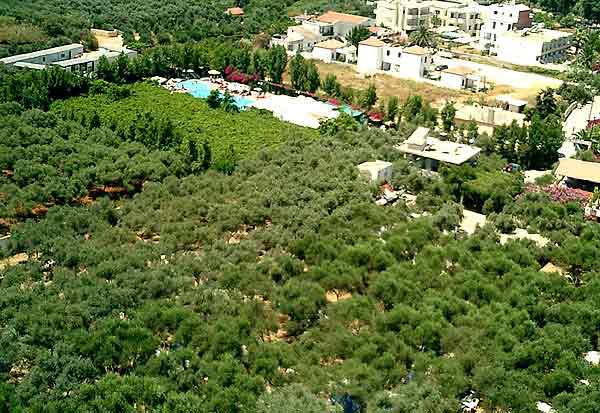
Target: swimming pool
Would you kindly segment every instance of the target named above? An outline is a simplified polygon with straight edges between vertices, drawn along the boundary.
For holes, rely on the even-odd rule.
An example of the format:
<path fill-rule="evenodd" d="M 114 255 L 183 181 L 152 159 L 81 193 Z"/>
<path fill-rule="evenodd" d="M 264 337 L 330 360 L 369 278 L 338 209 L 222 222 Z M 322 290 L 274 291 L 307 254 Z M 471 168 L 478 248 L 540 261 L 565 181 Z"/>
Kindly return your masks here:
<path fill-rule="evenodd" d="M 212 86 L 210 82 L 194 79 L 186 80 L 178 83 L 177 86 L 178 89 L 184 89 L 188 91 L 193 97 L 199 98 L 206 99 L 209 95 L 212 89 Z M 245 109 L 252 104 L 254 100 L 248 97 L 238 96 L 234 96 L 235 105 L 240 109 Z M 223 96 L 222 92 L 220 96 Z"/>

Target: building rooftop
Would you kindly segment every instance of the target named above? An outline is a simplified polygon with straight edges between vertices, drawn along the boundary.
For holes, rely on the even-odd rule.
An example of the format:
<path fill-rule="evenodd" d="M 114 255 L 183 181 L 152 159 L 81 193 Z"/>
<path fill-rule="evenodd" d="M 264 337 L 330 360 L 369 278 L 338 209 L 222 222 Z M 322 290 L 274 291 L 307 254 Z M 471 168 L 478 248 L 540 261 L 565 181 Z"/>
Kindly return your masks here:
<path fill-rule="evenodd" d="M 46 68 L 46 65 L 42 64 L 31 63 L 25 62 L 19 62 L 21 61 L 14 63 L 14 67 L 24 68 L 31 69 L 42 70 Z"/>
<path fill-rule="evenodd" d="M 530 29 L 524 29 L 519 31 L 513 31 L 502 33 L 499 36 L 507 38 L 511 38 L 516 39 L 520 38 L 529 41 L 546 42 L 566 37 L 572 36 L 572 33 L 569 33 L 556 30 L 544 29 L 538 29 L 534 30 Z"/>
<path fill-rule="evenodd" d="M 495 97 L 495 100 L 499 102 L 508 104 L 508 105 L 520 107 L 525 106 L 529 103 L 527 101 L 515 98 L 509 95 L 499 95 Z"/>
<path fill-rule="evenodd" d="M 442 72 L 445 73 L 461 76 L 467 76 L 472 75 L 475 71 L 472 69 L 465 67 L 461 66 L 457 66 L 457 67 L 448 68 L 443 70 Z"/>
<path fill-rule="evenodd" d="M 293 26 L 289 27 L 289 30 L 296 33 L 301 35 L 303 38 L 308 40 L 315 41 L 319 38 L 317 34 L 301 25 L 296 25 L 298 26 Z"/>
<path fill-rule="evenodd" d="M 561 159 L 555 174 L 556 175 L 593 183 L 600 184 L 600 163 L 584 161 L 573 159 Z"/>
<path fill-rule="evenodd" d="M 358 165 L 358 168 L 367 170 L 368 169 L 383 169 L 392 166 L 392 163 L 386 161 L 380 160 L 376 160 L 374 161 L 370 161 L 364 162 Z"/>
<path fill-rule="evenodd" d="M 52 63 L 55 65 L 65 67 L 75 66 L 74 65 L 87 63 L 94 62 L 98 61 L 102 56 L 109 58 L 115 58 L 119 56 L 122 52 L 125 53 L 129 50 L 125 49 L 122 51 L 114 51 L 103 49 L 99 49 L 96 51 L 85 53 L 81 56 L 71 59 L 64 60 Z"/>
<path fill-rule="evenodd" d="M 317 20 L 321 22 L 330 23 L 344 22 L 354 24 L 362 24 L 370 20 L 368 17 L 361 16 L 343 13 L 331 11 L 329 11 L 324 14 L 318 17 Z"/>
<path fill-rule="evenodd" d="M 426 49 L 422 47 L 418 46 L 411 46 L 403 49 L 403 53 L 405 53 L 417 55 L 426 55 L 431 53 Z"/>
<path fill-rule="evenodd" d="M 234 16 L 242 16 L 244 15 L 244 11 L 242 8 L 238 7 L 231 7 L 233 8 L 228 8 L 226 11 L 227 14 Z"/>
<path fill-rule="evenodd" d="M 329 39 L 316 44 L 314 47 L 317 48 L 327 49 L 334 50 L 342 48 L 345 46 L 345 43 L 339 41 L 334 39 Z"/>
<path fill-rule="evenodd" d="M 38 51 L 29 53 L 12 56 L 0 59 L 0 63 L 11 64 L 25 60 L 33 59 L 51 54 L 71 51 L 78 50 L 82 50 L 83 46 L 77 42 L 72 44 L 66 45 Z"/>
<path fill-rule="evenodd" d="M 386 43 L 381 40 L 380 40 L 375 37 L 371 37 L 367 39 L 360 42 L 359 45 L 363 45 L 375 47 L 383 47 Z"/>
<path fill-rule="evenodd" d="M 470 160 L 475 157 L 481 152 L 481 148 L 473 146 L 461 144 L 455 142 L 443 141 L 428 136 L 430 130 L 420 126 L 406 141 L 396 147 L 401 152 L 435 160 L 442 162 L 456 165 L 460 165 Z"/>
<path fill-rule="evenodd" d="M 515 120 L 520 127 L 524 124 L 526 116 L 522 113 L 518 113 L 502 109 L 502 108 L 486 106 L 475 105 L 457 104 L 456 107 L 457 110 L 455 118 L 461 120 L 468 121 L 472 120 L 478 123 L 488 124 L 492 126 L 509 125 Z"/>

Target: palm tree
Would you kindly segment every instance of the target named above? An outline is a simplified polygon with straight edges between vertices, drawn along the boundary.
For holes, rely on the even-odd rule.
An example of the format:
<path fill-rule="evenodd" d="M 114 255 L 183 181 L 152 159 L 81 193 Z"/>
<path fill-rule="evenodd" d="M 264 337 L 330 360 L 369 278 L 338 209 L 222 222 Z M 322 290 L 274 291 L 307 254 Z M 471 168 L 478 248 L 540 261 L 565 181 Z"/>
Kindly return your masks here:
<path fill-rule="evenodd" d="M 437 39 L 435 34 L 425 25 L 420 25 L 415 31 L 410 34 L 409 39 L 411 45 L 416 45 L 422 47 L 435 47 L 437 43 Z"/>

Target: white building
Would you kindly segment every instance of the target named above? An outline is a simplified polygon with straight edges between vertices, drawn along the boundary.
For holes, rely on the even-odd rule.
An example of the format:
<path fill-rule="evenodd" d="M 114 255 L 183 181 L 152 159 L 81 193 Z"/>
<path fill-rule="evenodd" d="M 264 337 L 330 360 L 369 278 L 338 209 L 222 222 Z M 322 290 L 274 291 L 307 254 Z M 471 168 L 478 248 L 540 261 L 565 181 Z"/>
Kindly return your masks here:
<path fill-rule="evenodd" d="M 572 34 L 554 30 L 533 28 L 520 31 L 512 31 L 499 34 L 497 45 L 497 55 L 498 59 L 514 64 L 525 65 L 536 65 L 550 63 L 557 63 L 563 61 L 567 56 L 567 52 L 571 46 Z"/>
<path fill-rule="evenodd" d="M 403 49 L 400 58 L 400 66 L 399 70 L 404 77 L 417 78 L 424 77 L 425 71 L 429 65 L 433 64 L 433 60 L 431 52 L 428 50 L 418 46 L 413 46 Z M 384 66 L 385 64 L 385 56 L 384 58 Z"/>
<path fill-rule="evenodd" d="M 7 66 L 12 66 L 18 63 L 25 63 L 33 65 L 40 65 L 45 67 L 45 65 L 78 57 L 83 55 L 84 49 L 83 45 L 76 43 L 52 48 L 34 52 L 12 56 L 0 59 L 0 63 L 4 64 Z"/>
<path fill-rule="evenodd" d="M 481 152 L 481 148 L 449 141 L 443 141 L 428 136 L 430 131 L 429 128 L 419 127 L 407 140 L 395 148 L 415 162 L 419 163 L 422 168 L 431 171 L 438 171 L 440 164 L 459 165 L 476 160 Z"/>
<path fill-rule="evenodd" d="M 320 60 L 326 63 L 331 63 L 337 61 L 339 55 L 342 55 L 342 50 L 345 48 L 346 44 L 334 39 L 330 39 L 316 44 L 313 49 L 312 53 L 312 57 L 315 59 Z"/>
<path fill-rule="evenodd" d="M 373 24 L 373 20 L 367 17 L 329 11 L 329 12 L 317 17 L 311 17 L 301 21 L 301 24 L 289 27 L 286 35 L 278 34 L 274 35 L 271 39 L 270 45 L 282 45 L 291 55 L 300 52 L 311 52 L 316 44 L 335 37 L 346 37 L 353 28 L 361 26 L 368 27 Z"/>
<path fill-rule="evenodd" d="M 380 160 L 365 162 L 358 165 L 359 172 L 365 176 L 369 178 L 370 181 L 374 183 L 379 184 L 390 181 L 392 177 L 392 163 Z"/>
<path fill-rule="evenodd" d="M 453 28 L 462 32 L 472 37 L 478 37 L 481 29 L 482 23 L 480 11 L 480 7 L 475 5 L 470 5 L 464 2 L 432 0 L 430 4 L 431 24 L 436 27 L 449 28 Z"/>
<path fill-rule="evenodd" d="M 430 2 L 421 0 L 379 0 L 375 10 L 376 20 L 376 24 L 390 29 L 395 32 L 411 32 L 422 26 L 428 27 L 430 23 Z"/>
<path fill-rule="evenodd" d="M 382 69 L 383 55 L 383 49 L 386 43 L 374 37 L 372 37 L 360 42 L 358 48 L 358 55 L 357 68 L 360 73 L 373 73 Z"/>
<path fill-rule="evenodd" d="M 463 67 L 453 67 L 443 70 L 441 73 L 440 81 L 443 87 L 459 90 L 477 88 L 482 87 L 481 83 L 481 79 L 474 70 Z"/>
<path fill-rule="evenodd" d="M 356 27 L 370 27 L 374 22 L 373 20 L 367 17 L 331 11 L 329 11 L 317 18 L 318 22 L 334 26 L 333 27 L 334 36 L 346 37 L 350 32 L 350 31 Z"/>
<path fill-rule="evenodd" d="M 135 57 L 138 52 L 123 47 L 118 50 L 112 50 L 101 48 L 95 51 L 84 53 L 82 44 L 72 44 L 64 46 L 43 50 L 36 52 L 8 57 L 0 60 L 0 62 L 12 67 L 43 70 L 49 65 L 58 66 L 67 71 L 85 73 L 96 70 L 99 60 L 103 57 L 107 58 L 109 62 L 116 60 L 122 53 L 129 58 Z"/>
<path fill-rule="evenodd" d="M 498 38 L 500 34 L 515 30 L 531 27 L 532 23 L 531 9 L 527 6 L 522 4 L 494 4 L 496 5 L 484 6 L 481 7 L 481 18 L 483 22 L 480 32 L 479 48 L 483 50 L 488 49 L 492 52 L 497 52 Z"/>
<path fill-rule="evenodd" d="M 380 70 L 398 73 L 403 77 L 412 78 L 418 78 L 423 77 L 428 66 L 433 63 L 432 55 L 429 50 L 416 46 L 408 47 L 404 47 L 394 44 L 388 44 L 381 40 L 374 38 L 370 38 L 360 42 L 358 50 L 358 71 L 362 73 L 373 73 Z"/>

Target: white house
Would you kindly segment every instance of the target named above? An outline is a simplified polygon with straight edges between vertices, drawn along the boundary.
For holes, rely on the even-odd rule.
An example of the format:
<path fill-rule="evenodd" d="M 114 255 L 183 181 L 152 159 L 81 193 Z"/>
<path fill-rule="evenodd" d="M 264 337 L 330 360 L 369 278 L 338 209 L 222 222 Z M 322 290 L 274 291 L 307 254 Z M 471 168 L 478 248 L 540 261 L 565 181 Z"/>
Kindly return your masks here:
<path fill-rule="evenodd" d="M 312 54 L 312 58 L 328 63 L 332 63 L 338 59 L 338 55 L 342 54 L 342 49 L 344 49 L 346 44 L 334 39 L 330 39 L 316 44 L 313 49 Z"/>
<path fill-rule="evenodd" d="M 400 59 L 400 70 L 404 77 L 419 78 L 424 76 L 426 68 L 433 63 L 432 55 L 430 51 L 418 46 L 411 46 L 403 49 Z"/>
<path fill-rule="evenodd" d="M 465 2 L 461 2 L 434 0 L 430 2 L 431 25 L 436 27 L 449 28 L 453 28 L 463 32 L 467 35 L 478 38 L 482 24 L 480 7 L 477 5 L 471 5 Z"/>
<path fill-rule="evenodd" d="M 383 55 L 383 48 L 387 44 L 375 37 L 372 37 L 360 42 L 358 48 L 358 55 L 357 68 L 360 73 L 372 73 L 382 69 Z"/>
<path fill-rule="evenodd" d="M 480 77 L 476 75 L 474 70 L 463 67 L 454 67 L 452 68 L 448 68 L 442 71 L 440 81 L 443 87 L 460 90 L 463 89 L 477 88 L 480 83 Z"/>
<path fill-rule="evenodd" d="M 521 4 L 494 4 L 496 5 L 484 6 L 481 7 L 481 18 L 483 22 L 480 32 L 479 48 L 483 50 L 488 49 L 493 52 L 497 52 L 498 40 L 499 34 L 530 27 L 532 26 L 532 20 L 531 11 L 528 6 Z"/>
<path fill-rule="evenodd" d="M 358 165 L 359 172 L 365 176 L 369 178 L 370 181 L 374 183 L 379 184 L 390 181 L 392 176 L 393 169 L 392 168 L 392 163 L 380 160 L 365 162 Z"/>
<path fill-rule="evenodd" d="M 376 20 L 376 24 L 390 29 L 395 32 L 410 32 L 415 30 L 421 26 L 429 26 L 430 22 L 430 2 L 421 0 L 379 0 L 375 10 Z"/>
<path fill-rule="evenodd" d="M 394 44 L 389 44 L 375 38 L 370 38 L 361 42 L 358 49 L 358 71 L 362 73 L 371 73 L 381 70 L 402 74 L 402 77 L 415 78 L 423 77 L 426 69 L 433 62 L 431 53 L 429 50 L 416 46 L 408 47 L 404 47 Z"/>
<path fill-rule="evenodd" d="M 520 31 L 512 31 L 499 34 L 497 44 L 497 55 L 498 59 L 514 64 L 527 65 L 533 65 L 549 63 L 556 63 L 564 60 L 567 56 L 567 52 L 571 46 L 572 34 L 554 30 L 533 28 Z"/>
<path fill-rule="evenodd" d="M 350 32 L 350 31 L 356 27 L 370 27 L 374 22 L 373 20 L 367 17 L 331 11 L 329 11 L 318 17 L 317 21 L 325 24 L 332 25 L 334 34 L 336 36 L 346 37 Z"/>

